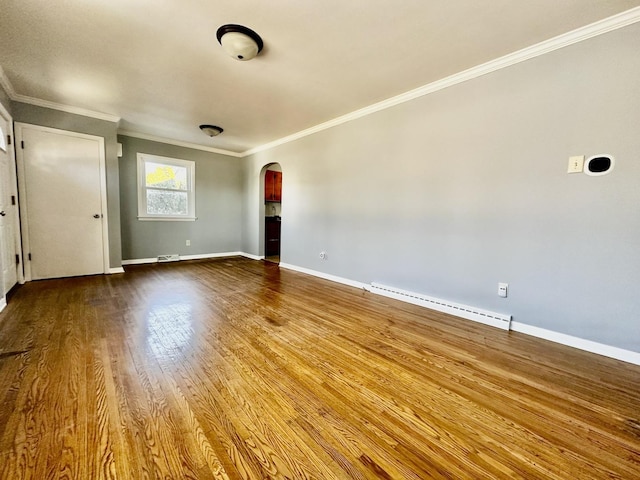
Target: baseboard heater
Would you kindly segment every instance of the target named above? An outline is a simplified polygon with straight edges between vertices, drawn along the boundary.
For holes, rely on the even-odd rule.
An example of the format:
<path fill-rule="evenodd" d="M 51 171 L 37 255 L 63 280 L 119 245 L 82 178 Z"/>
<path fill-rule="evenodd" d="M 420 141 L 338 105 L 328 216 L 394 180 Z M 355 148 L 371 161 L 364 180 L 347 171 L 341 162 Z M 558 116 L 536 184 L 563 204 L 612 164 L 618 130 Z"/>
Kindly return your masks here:
<path fill-rule="evenodd" d="M 170 262 L 179 261 L 181 257 L 177 254 L 167 254 L 165 255 L 159 255 L 157 261 L 160 262 Z"/>
<path fill-rule="evenodd" d="M 511 322 L 511 316 L 451 302 L 383 285 L 376 283 L 371 283 L 371 292 L 380 295 L 414 304 L 474 321 L 506 330 L 510 330 Z"/>

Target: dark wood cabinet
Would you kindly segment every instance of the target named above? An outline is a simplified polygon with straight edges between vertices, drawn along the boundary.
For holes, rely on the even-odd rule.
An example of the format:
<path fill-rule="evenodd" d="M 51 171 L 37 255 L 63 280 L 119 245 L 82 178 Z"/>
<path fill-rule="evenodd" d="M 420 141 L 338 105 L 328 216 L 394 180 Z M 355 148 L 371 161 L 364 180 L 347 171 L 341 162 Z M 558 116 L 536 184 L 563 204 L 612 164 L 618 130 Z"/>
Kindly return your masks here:
<path fill-rule="evenodd" d="M 280 255 L 281 222 L 279 217 L 265 217 L 265 256 Z"/>
<path fill-rule="evenodd" d="M 282 173 L 275 171 L 267 170 L 265 174 L 265 201 L 276 202 L 281 202 L 282 178 Z"/>

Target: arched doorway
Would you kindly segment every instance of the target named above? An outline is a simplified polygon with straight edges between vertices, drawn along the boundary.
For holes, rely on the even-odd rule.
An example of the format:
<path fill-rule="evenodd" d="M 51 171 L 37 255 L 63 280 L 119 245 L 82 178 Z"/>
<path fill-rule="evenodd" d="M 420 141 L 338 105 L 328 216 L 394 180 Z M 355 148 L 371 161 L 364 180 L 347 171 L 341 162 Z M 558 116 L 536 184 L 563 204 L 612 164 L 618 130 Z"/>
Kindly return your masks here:
<path fill-rule="evenodd" d="M 261 221 L 264 221 L 264 259 L 269 262 L 280 263 L 281 246 L 282 208 L 282 167 L 277 163 L 273 163 L 265 166 L 262 171 L 261 178 L 263 210 Z"/>

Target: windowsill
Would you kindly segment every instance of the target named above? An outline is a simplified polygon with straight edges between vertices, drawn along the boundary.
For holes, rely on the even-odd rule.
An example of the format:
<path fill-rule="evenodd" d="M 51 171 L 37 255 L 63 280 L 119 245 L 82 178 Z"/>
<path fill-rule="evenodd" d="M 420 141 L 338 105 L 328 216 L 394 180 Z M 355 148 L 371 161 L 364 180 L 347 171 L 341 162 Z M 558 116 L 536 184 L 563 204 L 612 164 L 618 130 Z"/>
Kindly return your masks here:
<path fill-rule="evenodd" d="M 160 216 L 146 217 L 139 216 L 136 218 L 140 221 L 193 221 L 197 220 L 197 217 L 164 217 Z"/>

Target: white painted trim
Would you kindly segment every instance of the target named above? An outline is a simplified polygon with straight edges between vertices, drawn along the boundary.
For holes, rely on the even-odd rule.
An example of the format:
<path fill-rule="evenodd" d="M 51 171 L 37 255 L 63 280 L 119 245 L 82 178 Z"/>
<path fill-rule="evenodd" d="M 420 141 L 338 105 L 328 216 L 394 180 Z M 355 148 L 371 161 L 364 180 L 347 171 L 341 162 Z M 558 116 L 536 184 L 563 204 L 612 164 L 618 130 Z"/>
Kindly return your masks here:
<path fill-rule="evenodd" d="M 640 21 L 640 7 L 636 7 L 610 17 L 552 38 L 436 81 L 315 126 L 247 150 L 243 152 L 237 152 L 125 130 L 118 130 L 118 134 L 163 143 L 241 158 L 282 145 L 313 134 L 429 94 L 554 51 L 630 25 Z M 119 123 L 121 117 L 60 104 L 18 94 L 0 66 L 0 83 L 12 100 Z"/>
<path fill-rule="evenodd" d="M 563 34 L 463 71 L 366 107 L 279 139 L 242 152 L 240 156 L 244 157 L 282 145 L 313 134 L 406 102 L 444 89 L 557 50 L 635 23 L 640 22 L 640 7 L 636 7 L 613 16 Z"/>
<path fill-rule="evenodd" d="M 100 196 L 101 194 L 101 215 L 103 243 L 103 272 L 108 273 L 110 269 L 109 229 L 108 224 L 108 217 L 107 184 L 106 180 L 107 176 L 106 167 L 106 156 L 105 139 L 99 136 L 87 135 L 86 138 L 96 139 L 100 145 L 99 150 L 100 154 L 99 163 L 99 169 L 101 188 Z M 68 135 L 68 131 L 63 134 Z"/>
<path fill-rule="evenodd" d="M 119 116 L 95 111 L 78 107 L 61 104 L 54 102 L 40 99 L 19 94 L 14 94 L 11 99 L 18 102 L 60 111 L 64 112 L 88 117 L 115 123 L 119 123 L 121 119 Z"/>
<path fill-rule="evenodd" d="M 243 252 L 240 252 L 239 254 L 244 257 L 258 261 L 262 260 L 265 258 L 264 255 L 260 256 L 261 255 L 255 255 Z"/>
<path fill-rule="evenodd" d="M 111 274 L 118 274 L 125 273 L 124 269 L 121 267 L 112 267 L 114 268 L 110 268 L 108 273 Z"/>
<path fill-rule="evenodd" d="M 529 335 L 579 349 L 619 360 L 633 364 L 640 365 L 640 353 L 622 349 L 548 330 L 514 321 L 510 321 L 510 327 L 512 331 Z M 394 296 L 387 292 L 380 292 L 375 289 L 369 290 L 367 284 L 306 268 L 284 263 L 279 263 L 281 268 L 295 271 L 331 281 L 353 287 L 367 290 L 374 293 L 432 309 L 442 311 L 453 315 L 504 329 L 504 321 L 497 325 L 488 322 L 486 318 L 477 319 L 465 317 L 463 312 L 454 309 L 444 310 L 437 309 L 430 305 L 419 303 L 410 297 L 398 295 Z M 227 252 L 229 253 L 186 256 L 181 256 L 180 259 L 211 258 L 215 256 L 242 256 L 260 261 L 262 257 L 242 252 Z M 123 260 L 122 265 L 128 265 L 157 262 L 157 257 L 147 259 Z"/>
<path fill-rule="evenodd" d="M 145 153 L 137 152 L 137 174 L 138 220 L 147 221 L 195 221 L 196 188 L 195 161 L 168 157 Z M 187 175 L 187 190 L 180 190 L 187 193 L 187 201 L 188 211 L 186 215 L 156 215 L 147 213 L 147 189 L 153 189 L 153 187 L 148 187 L 146 183 L 146 162 L 175 166 L 186 169 Z"/>
<path fill-rule="evenodd" d="M 510 325 L 511 331 L 526 334 L 585 351 L 615 359 L 640 366 L 640 353 L 606 345 L 599 343 L 521 323 L 511 320 Z M 368 285 L 363 283 L 313 270 L 284 263 L 280 263 L 280 267 L 296 271 L 339 283 L 350 286 L 367 290 Z M 412 303 L 409 298 L 403 298 L 399 295 L 398 300 Z M 460 317 L 460 312 L 447 312 Z M 426 308 L 434 309 L 430 306 Z"/>
<path fill-rule="evenodd" d="M 122 260 L 122 266 L 133 265 L 146 264 L 157 263 L 158 261 L 157 257 L 153 257 L 151 258 L 147 258 Z"/>
<path fill-rule="evenodd" d="M 200 145 L 192 143 L 169 139 L 152 135 L 125 130 L 121 130 L 119 129 L 117 133 L 120 135 L 167 144 L 193 149 L 215 153 L 221 154 L 238 158 L 245 156 L 240 153 L 222 149 Z"/>
<path fill-rule="evenodd" d="M 416 305 L 431 309 L 505 330 L 510 330 L 511 315 L 503 314 L 485 310 L 475 307 L 456 303 L 446 300 L 436 298 L 383 285 L 376 283 L 371 283 L 371 292 L 383 296 L 399 300 Z"/>
<path fill-rule="evenodd" d="M 144 217 L 138 216 L 136 220 L 143 221 L 169 221 L 173 222 L 178 221 L 186 222 L 199 220 L 195 215 L 194 217 L 170 217 L 166 216 L 160 217 Z"/>
<path fill-rule="evenodd" d="M 122 119 L 119 116 L 77 107 L 62 104 L 32 97 L 26 95 L 18 94 L 0 65 L 0 83 L 11 100 L 18 102 L 24 103 L 74 114 L 107 121 L 117 123 Z"/>
<path fill-rule="evenodd" d="M 241 256 L 241 252 L 222 252 L 220 253 L 199 254 L 191 255 L 180 255 L 180 260 L 195 260 L 199 259 L 218 258 L 228 257 Z"/>
<path fill-rule="evenodd" d="M 0 312 L 2 312 L 7 305 L 6 296 L 2 295 L 4 296 L 0 297 Z"/>
<path fill-rule="evenodd" d="M 110 269 L 109 257 L 108 215 L 107 210 L 106 164 L 105 141 L 103 137 L 26 123 L 16 122 L 14 144 L 22 140 L 22 132 L 24 128 L 67 136 L 88 139 L 99 143 L 99 164 L 101 196 L 102 220 L 103 260 L 103 273 L 108 274 Z M 22 233 L 22 252 L 30 252 L 30 247 L 28 221 L 28 209 L 26 199 L 27 188 L 25 178 L 23 150 L 19 147 L 16 151 L 16 159 L 18 171 L 18 196 L 23 199 L 19 204 Z M 31 265 L 28 260 L 23 263 L 25 281 L 32 281 Z"/>
<path fill-rule="evenodd" d="M 25 282 L 24 277 L 22 243 L 22 235 L 19 210 L 20 208 L 18 186 L 16 158 L 15 148 L 16 144 L 16 138 L 14 130 L 14 123 L 12 117 L 2 103 L 0 103 L 0 114 L 6 121 L 9 129 L 7 133 L 11 136 L 11 144 L 7 145 L 6 154 L 9 156 L 11 168 L 11 177 L 10 182 L 12 189 L 11 195 L 15 195 L 16 201 L 14 218 L 13 218 L 15 254 L 18 255 L 18 265 L 16 266 L 17 276 L 17 282 L 21 284 Z M 0 66 L 0 82 L 4 73 Z"/>
<path fill-rule="evenodd" d="M 281 263 L 278 265 L 282 268 L 295 271 L 331 281 L 360 289 L 364 289 L 368 286 L 364 283 L 348 279 L 330 274 L 301 267 L 285 263 Z"/>
<path fill-rule="evenodd" d="M 16 94 L 15 89 L 3 70 L 2 66 L 0 66 L 0 84 L 3 88 L 6 93 L 9 97 L 11 100 Z"/>
<path fill-rule="evenodd" d="M 180 255 L 179 258 L 180 261 L 187 260 L 192 260 L 212 258 L 218 258 L 240 256 L 246 256 L 246 254 L 239 252 L 222 252 L 218 253 L 197 254 L 191 255 Z M 151 257 L 153 258 L 130 259 L 121 261 L 123 266 L 132 265 L 147 264 L 158 263 L 158 257 Z"/>
<path fill-rule="evenodd" d="M 640 352 L 636 352 L 607 345 L 573 336 L 537 327 L 514 321 L 512 321 L 511 326 L 512 331 L 525 334 L 582 350 L 637 365 L 640 365 Z"/>

